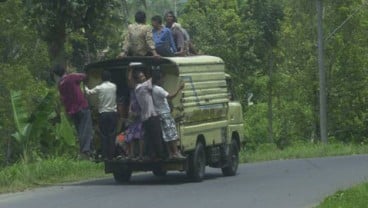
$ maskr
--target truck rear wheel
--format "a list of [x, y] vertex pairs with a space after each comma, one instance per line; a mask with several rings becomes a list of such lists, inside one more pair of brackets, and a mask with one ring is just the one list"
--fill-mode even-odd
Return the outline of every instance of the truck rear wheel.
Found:
[[235, 176], [238, 168], [239, 160], [239, 149], [236, 141], [233, 139], [229, 147], [227, 158], [228, 158], [227, 165], [227, 166], [222, 168], [222, 172], [224, 176]]
[[206, 161], [206, 157], [204, 145], [200, 142], [198, 143], [197, 143], [196, 147], [193, 153], [192, 152], [189, 158], [187, 174], [193, 181], [198, 182], [202, 181], [204, 177], [205, 173]]
[[129, 182], [130, 178], [131, 178], [132, 172], [131, 170], [121, 170], [119, 171], [114, 171], [113, 174], [114, 178], [117, 183], [121, 184]]

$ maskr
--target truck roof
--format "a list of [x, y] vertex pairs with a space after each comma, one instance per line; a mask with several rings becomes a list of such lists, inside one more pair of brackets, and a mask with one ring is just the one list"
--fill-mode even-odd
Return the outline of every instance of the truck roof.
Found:
[[154, 57], [125, 57], [121, 59], [114, 59], [93, 63], [85, 66], [85, 71], [87, 71], [98, 68], [112, 67], [122, 65], [127, 65], [130, 63], [135, 62], [139, 62], [145, 64], [153, 65], [168, 64], [174, 64], [179, 66], [188, 65], [217, 64], [222, 64], [224, 63], [222, 59], [218, 57], [205, 55], [198, 55], [198, 56], [176, 57], [160, 57], [159, 59]]

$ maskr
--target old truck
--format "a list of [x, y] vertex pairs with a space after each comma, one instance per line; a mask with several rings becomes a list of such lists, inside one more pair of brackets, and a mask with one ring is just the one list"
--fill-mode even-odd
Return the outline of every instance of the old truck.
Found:
[[[128, 96], [128, 87], [127, 80], [129, 64], [133, 62], [144, 64], [147, 69], [147, 76], [151, 68], [159, 66], [164, 76], [164, 88], [171, 93], [184, 81], [185, 86], [181, 94], [172, 100], [172, 114], [176, 121], [178, 131], [180, 138], [178, 145], [182, 153], [186, 156], [186, 160], [139, 161], [113, 160], [105, 162], [105, 173], [112, 173], [117, 182], [129, 182], [133, 171], [151, 171], [158, 176], [164, 176], [169, 170], [184, 171], [193, 181], [200, 181], [204, 178], [206, 166], [221, 168], [223, 175], [232, 176], [236, 174], [239, 161], [239, 151], [244, 141], [243, 114], [241, 104], [235, 98], [232, 87], [231, 77], [225, 73], [225, 65], [222, 59], [212, 56], [203, 56], [175, 57], [163, 57], [159, 58], [151, 57], [126, 57], [121, 59], [109, 60], [91, 64], [84, 68], [89, 78], [88, 87], [93, 87], [101, 82], [100, 77], [102, 70], [108, 70], [112, 73], [113, 81], [118, 87], [118, 96]], [[97, 103], [97, 97], [88, 97], [93, 109]]]

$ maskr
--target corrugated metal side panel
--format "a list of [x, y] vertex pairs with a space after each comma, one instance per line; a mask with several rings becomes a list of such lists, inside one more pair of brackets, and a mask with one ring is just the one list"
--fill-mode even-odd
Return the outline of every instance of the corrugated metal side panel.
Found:
[[184, 109], [184, 123], [197, 123], [207, 121], [212, 121], [224, 119], [226, 118], [228, 99], [228, 93], [225, 78], [225, 68], [223, 63], [216, 64], [212, 63], [211, 64], [189, 65], [180, 66], [179, 69], [181, 78], [185, 83], [185, 88], [182, 95], [181, 102]]
[[205, 55], [197, 55], [199, 56], [195, 56], [177, 57], [165, 57], [164, 59], [168, 60], [176, 64], [177, 65], [181, 66], [192, 65], [190, 66], [197, 65], [205, 65], [218, 64], [222, 64], [224, 63], [222, 59], [218, 57]]
[[180, 66], [180, 71], [185, 71], [185, 73], [195, 73], [218, 72], [224, 72], [224, 65], [222, 64], [209, 64], [207, 65], [196, 65], [198, 66], [186, 65]]

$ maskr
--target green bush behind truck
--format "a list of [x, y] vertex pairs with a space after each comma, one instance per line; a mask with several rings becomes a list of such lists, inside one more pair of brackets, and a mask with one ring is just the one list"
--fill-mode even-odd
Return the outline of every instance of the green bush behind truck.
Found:
[[[176, 57], [168, 58], [164, 57], [159, 59], [152, 57], [127, 57], [122, 59], [105, 61], [87, 65], [85, 70], [89, 78], [88, 87], [93, 87], [101, 82], [100, 77], [102, 70], [108, 70], [112, 73], [113, 81], [118, 86], [118, 96], [125, 96], [129, 91], [127, 83], [128, 65], [133, 62], [138, 62], [147, 66], [147, 75], [153, 66], [159, 66], [164, 75], [164, 88], [172, 94], [183, 81], [185, 83], [185, 87], [181, 94], [172, 100], [172, 113], [177, 123], [177, 127], [180, 138], [179, 145], [187, 160], [150, 162], [137, 162], [120, 160], [105, 161], [105, 173], [113, 173], [116, 182], [125, 182], [129, 181], [132, 171], [153, 171], [154, 175], [164, 176], [168, 170], [174, 170], [185, 171], [190, 178], [196, 181], [201, 181], [205, 173], [205, 166], [221, 168], [224, 175], [228, 176], [235, 175], [237, 170], [239, 159], [238, 152], [244, 141], [243, 114], [241, 104], [234, 100], [230, 76], [226, 74], [224, 62], [220, 58], [211, 56], [192, 56], [188, 57]], [[97, 97], [91, 96], [89, 100], [93, 109], [97, 109]]]

